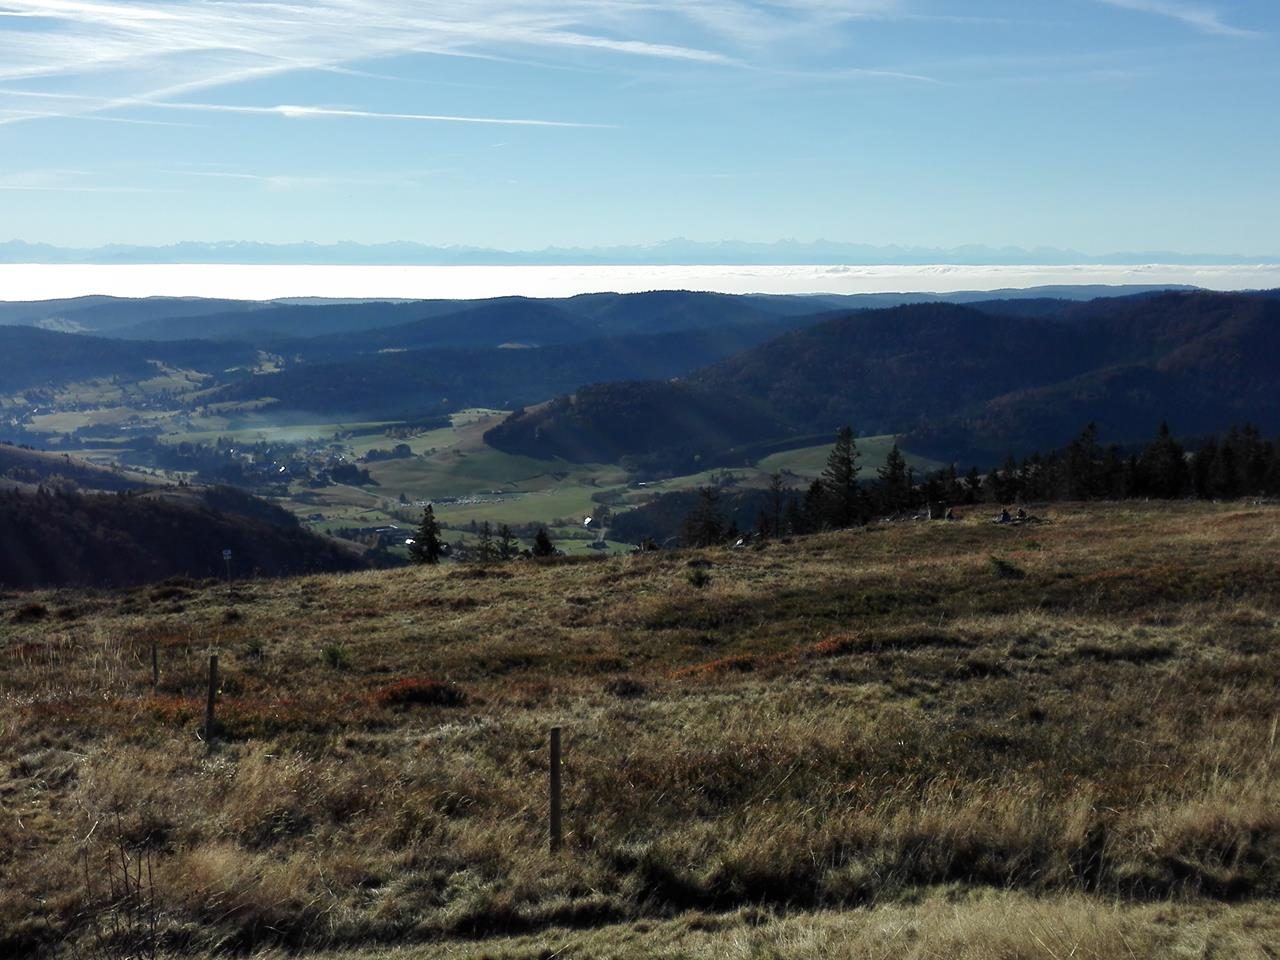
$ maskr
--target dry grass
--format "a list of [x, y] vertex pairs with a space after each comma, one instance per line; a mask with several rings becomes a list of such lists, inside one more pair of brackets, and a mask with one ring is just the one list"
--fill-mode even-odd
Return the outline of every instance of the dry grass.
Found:
[[946, 891], [913, 904], [885, 904], [876, 908], [782, 916], [752, 908], [716, 915], [692, 913], [669, 920], [603, 927], [587, 930], [559, 928], [528, 935], [492, 939], [479, 944], [460, 942], [371, 953], [336, 955], [330, 960], [418, 960], [428, 957], [455, 960], [626, 960], [655, 957], [689, 960], [1069, 960], [1133, 960], [1138, 957], [1171, 960], [1229, 957], [1233, 960], [1272, 960], [1280, 948], [1280, 916], [1272, 906], [1144, 906], [1074, 897], [1032, 898], [1019, 893]]
[[[1280, 894], [1280, 580], [1280, 511], [1264, 508], [1130, 505], [1061, 509], [1051, 525], [1017, 531], [978, 523], [917, 524], [815, 537], [758, 551], [706, 551], [714, 581], [700, 590], [688, 584], [690, 554], [649, 554], [587, 562], [398, 571], [244, 584], [232, 602], [215, 585], [187, 583], [120, 593], [13, 594], [0, 601], [0, 954], [20, 954], [76, 936], [94, 905], [86, 884], [115, 850], [150, 849], [164, 945], [176, 951], [349, 948], [424, 940], [463, 956], [548, 956], [549, 931], [570, 931], [577, 955], [1013, 957], [1203, 956], [1211, 939], [1219, 955], [1264, 956], [1276, 947], [1274, 899]], [[545, 734], [551, 724], [565, 724], [567, 853], [545, 852]], [[200, 741], [206, 656], [220, 653], [222, 743], [210, 754]], [[151, 690], [150, 649], [157, 646], [161, 683]], [[472, 948], [456, 938], [507, 937]], [[1007, 578], [992, 556], [1021, 571]]]

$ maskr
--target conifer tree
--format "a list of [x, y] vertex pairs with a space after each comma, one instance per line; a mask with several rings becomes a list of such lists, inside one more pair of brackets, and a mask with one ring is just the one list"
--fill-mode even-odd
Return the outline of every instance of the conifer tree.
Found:
[[440, 537], [440, 528], [434, 516], [433, 506], [428, 504], [424, 510], [423, 516], [415, 536], [414, 541], [410, 546], [409, 551], [414, 562], [424, 564], [438, 564], [443, 550], [443, 546]]
[[508, 524], [503, 523], [499, 528], [497, 549], [499, 557], [504, 562], [512, 559], [517, 555], [519, 545]]
[[895, 442], [888, 453], [884, 466], [877, 471], [880, 482], [880, 495], [883, 508], [888, 512], [896, 513], [908, 507], [911, 494], [911, 489], [906, 460]]
[[1181, 496], [1188, 487], [1190, 478], [1183, 448], [1172, 436], [1168, 424], [1162, 421], [1156, 438], [1143, 452], [1139, 462], [1139, 468], [1143, 491], [1153, 497], [1169, 499]]
[[792, 495], [788, 500], [785, 510], [785, 517], [784, 521], [786, 530], [795, 536], [806, 532], [805, 516], [797, 496]]
[[976, 466], [972, 466], [969, 471], [964, 480], [964, 503], [971, 504], [980, 502], [983, 483], [982, 482], [982, 477]]
[[861, 498], [858, 483], [859, 464], [854, 434], [850, 427], [846, 426], [838, 430], [836, 443], [829, 454], [826, 466], [820, 478], [825, 510], [829, 524], [838, 528], [850, 527], [861, 518]]
[[535, 536], [532, 551], [533, 557], [549, 557], [555, 555], [555, 548], [546, 528], [540, 527]]
[[698, 490], [698, 504], [685, 520], [684, 529], [684, 542], [688, 547], [703, 547], [715, 545], [724, 541], [726, 534], [725, 520], [720, 511], [718, 491], [712, 487], [703, 487]]
[[772, 522], [772, 536], [782, 536], [782, 518], [787, 492], [784, 482], [784, 478], [782, 472], [775, 472], [770, 476], [768, 489], [769, 505], [769, 513], [766, 517], [766, 523], [770, 518]]
[[822, 531], [828, 524], [827, 500], [822, 480], [815, 478], [805, 492], [801, 511], [803, 532], [808, 533]]
[[495, 558], [495, 550], [492, 527], [489, 521], [485, 520], [480, 526], [479, 530], [477, 548], [477, 559], [484, 564], [491, 563]]

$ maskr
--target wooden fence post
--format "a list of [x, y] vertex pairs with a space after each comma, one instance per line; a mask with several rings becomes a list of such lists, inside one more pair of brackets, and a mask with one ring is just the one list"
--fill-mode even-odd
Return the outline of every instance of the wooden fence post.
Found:
[[211, 654], [209, 662], [208, 690], [204, 731], [207, 747], [212, 750], [214, 742], [215, 707], [218, 667], [218, 658], [217, 654]]
[[550, 849], [553, 854], [559, 852], [562, 846], [562, 830], [561, 727], [557, 726], [550, 729]]
[[158, 686], [159, 672], [157, 647], [154, 641], [151, 645], [151, 654], [152, 682], [153, 690]]

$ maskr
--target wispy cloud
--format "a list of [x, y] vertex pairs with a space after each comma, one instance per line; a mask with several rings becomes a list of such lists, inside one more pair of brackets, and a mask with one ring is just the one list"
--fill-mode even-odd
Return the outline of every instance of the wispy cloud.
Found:
[[150, 105], [158, 108], [193, 111], [276, 116], [295, 119], [332, 117], [388, 120], [545, 127], [578, 127], [597, 128], [605, 125], [573, 122], [520, 118], [503, 118], [383, 112], [298, 105], [252, 106], [187, 102], [157, 102]]
[[1255, 31], [1241, 28], [1227, 23], [1223, 20], [1223, 14], [1212, 8], [1197, 5], [1193, 6], [1166, 0], [1099, 0], [1099, 2], [1114, 7], [1161, 16], [1179, 21], [1201, 32], [1216, 35], [1236, 37], [1252, 37], [1260, 35]]
[[[804, 36], [822, 37], [832, 25], [859, 19], [909, 17], [908, 0], [585, 0], [283, 0], [267, 3], [244, 0], [0, 0], [0, 14], [32, 25], [0, 31], [0, 82], [29, 84], [51, 81], [107, 96], [97, 102], [47, 111], [49, 116], [114, 111], [175, 98], [182, 94], [301, 70], [356, 71], [355, 65], [395, 55], [414, 54], [525, 62], [531, 53], [557, 64], [588, 56], [724, 67], [745, 65], [758, 49]], [[440, 110], [396, 119], [442, 119], [458, 122], [493, 122], [489, 117], [465, 118]], [[575, 126], [587, 118], [564, 117], [536, 123], [545, 126]], [[361, 116], [362, 111], [330, 115]]]
[[96, 183], [92, 181], [94, 174], [84, 170], [43, 168], [36, 170], [0, 172], [0, 192], [117, 193], [144, 193], [157, 192], [154, 188], [125, 185]]
[[292, 173], [272, 174], [217, 170], [177, 169], [159, 171], [163, 175], [219, 180], [256, 186], [272, 191], [319, 190], [343, 187], [407, 188], [420, 187], [429, 176], [447, 172], [443, 170], [420, 170], [412, 174], [396, 175], [349, 176], [343, 175], [316, 175]]

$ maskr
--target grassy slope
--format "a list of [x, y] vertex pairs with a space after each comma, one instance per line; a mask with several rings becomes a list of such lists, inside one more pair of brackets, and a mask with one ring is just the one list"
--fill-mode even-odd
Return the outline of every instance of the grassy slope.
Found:
[[[800, 490], [823, 471], [831, 446], [827, 444], [771, 455], [752, 468], [716, 469], [648, 484], [643, 490], [627, 490], [625, 474], [615, 465], [570, 463], [562, 460], [539, 460], [498, 451], [484, 444], [482, 436], [499, 415], [457, 418], [455, 426], [425, 434], [426, 441], [415, 438], [417, 458], [370, 463], [369, 471], [381, 486], [368, 491], [394, 499], [403, 491], [412, 500], [446, 497], [483, 497], [485, 502], [436, 505], [437, 517], [456, 528], [487, 520], [495, 524], [552, 523], [556, 518], [577, 520], [598, 510], [592, 495], [612, 491], [629, 504], [639, 503], [653, 494], [692, 489], [714, 483], [717, 476], [731, 472], [742, 486], [764, 487], [773, 471], [790, 471], [790, 484]], [[893, 437], [871, 437], [858, 440], [864, 477], [873, 478], [892, 445]], [[943, 465], [908, 454], [908, 461], [919, 470], [937, 469]], [[573, 532], [566, 526], [559, 528], [566, 534]]]
[[[831, 443], [774, 454], [762, 459], [758, 465], [759, 470], [766, 474], [778, 471], [789, 471], [801, 477], [812, 478], [819, 476], [825, 468], [831, 449]], [[858, 438], [856, 442], [864, 478], [874, 478], [876, 470], [883, 466], [886, 458], [896, 438], [892, 436]], [[918, 471], [925, 472], [944, 468], [947, 464], [904, 452], [908, 464]]]
[[[1143, 956], [1209, 941], [1224, 956], [1263, 956], [1278, 944], [1273, 899], [1280, 894], [1280, 788], [1275, 721], [1280, 714], [1280, 512], [1232, 505], [1063, 507], [1048, 525], [1013, 530], [980, 523], [906, 524], [769, 545], [764, 551], [709, 551], [711, 586], [690, 586], [687, 554], [644, 555], [573, 565], [425, 569], [247, 584], [234, 605], [214, 586], [99, 594], [11, 595], [0, 601], [0, 868], [0, 926], [17, 946], [66, 927], [86, 903], [82, 851], [94, 877], [116, 838], [153, 844], [156, 893], [166, 928], [196, 949], [280, 941], [310, 949], [559, 930], [482, 947], [451, 946], [453, 956], [540, 957], [577, 937], [577, 955], [802, 956], [963, 956]], [[544, 731], [565, 724], [568, 852], [557, 860], [544, 853]], [[223, 655], [222, 714], [230, 741], [209, 758], [197, 740], [204, 655], [211, 646]], [[409, 676], [454, 682], [469, 700], [462, 707], [384, 707], [376, 692]], [[864, 907], [876, 909], [755, 924], [779, 911]], [[149, 691], [150, 643], [161, 652], [161, 687]], [[690, 910], [705, 919], [665, 922]]]

